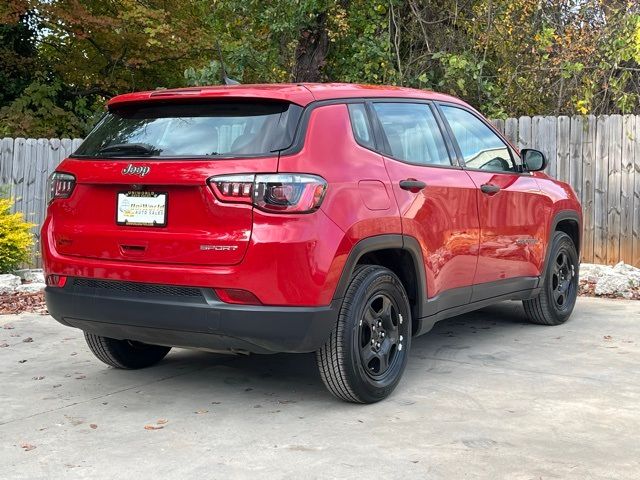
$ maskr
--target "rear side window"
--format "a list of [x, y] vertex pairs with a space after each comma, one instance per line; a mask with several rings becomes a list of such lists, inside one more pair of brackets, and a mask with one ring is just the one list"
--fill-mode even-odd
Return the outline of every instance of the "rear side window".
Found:
[[367, 115], [365, 104], [349, 104], [348, 107], [354, 137], [359, 144], [366, 148], [373, 149], [375, 148], [372, 132]]
[[374, 103], [374, 107], [389, 145], [391, 155], [399, 160], [421, 165], [431, 165], [452, 166], [443, 137], [430, 107], [426, 104], [400, 103], [385, 103]]
[[441, 107], [445, 117], [451, 128], [458, 144], [467, 167], [475, 169], [498, 172], [505, 171], [505, 172], [514, 171], [514, 165], [508, 147], [490, 128], [474, 115], [460, 108], [443, 105]]
[[290, 146], [303, 108], [296, 105], [278, 102], [209, 102], [205, 103], [146, 103], [112, 109], [99, 123], [75, 152], [76, 157], [112, 157], [143, 156], [147, 157], [252, 156], [266, 156]]

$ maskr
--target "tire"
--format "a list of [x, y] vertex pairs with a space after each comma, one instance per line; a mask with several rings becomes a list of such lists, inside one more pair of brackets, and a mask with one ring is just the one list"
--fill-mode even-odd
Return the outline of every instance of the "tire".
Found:
[[84, 332], [85, 339], [93, 354], [101, 361], [110, 366], [121, 369], [140, 369], [154, 365], [161, 361], [168, 353], [172, 349], [170, 347], [151, 345], [125, 340], [118, 340], [89, 333]]
[[545, 276], [540, 293], [536, 298], [522, 301], [526, 315], [531, 322], [542, 325], [560, 325], [568, 319], [574, 308], [577, 296], [579, 279], [579, 263], [577, 251], [572, 239], [566, 233], [558, 231], [554, 233], [550, 247], [549, 263], [546, 268]]
[[392, 271], [384, 267], [366, 265], [357, 267], [352, 277], [341, 307], [336, 325], [325, 345], [317, 351], [317, 363], [324, 384], [333, 395], [348, 402], [361, 403], [373, 403], [388, 397], [400, 381], [407, 363], [411, 339], [411, 312], [408, 298], [402, 283]]

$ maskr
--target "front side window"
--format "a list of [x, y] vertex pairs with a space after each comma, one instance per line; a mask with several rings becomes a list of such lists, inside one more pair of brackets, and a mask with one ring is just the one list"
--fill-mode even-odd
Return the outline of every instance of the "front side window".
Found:
[[269, 102], [218, 102], [196, 103], [150, 103], [119, 107], [110, 110], [74, 153], [75, 157], [152, 157], [229, 156], [263, 156], [290, 146], [295, 126], [300, 117], [301, 107], [287, 103]]
[[443, 137], [431, 108], [426, 104], [400, 103], [380, 102], [382, 103], [374, 103], [374, 108], [388, 142], [391, 156], [399, 160], [421, 165], [429, 165], [452, 166], [449, 157]]
[[451, 128], [456, 139], [467, 167], [473, 169], [492, 171], [514, 171], [514, 164], [508, 147], [490, 128], [474, 115], [467, 111], [460, 108], [442, 105], [441, 108], [445, 117]]

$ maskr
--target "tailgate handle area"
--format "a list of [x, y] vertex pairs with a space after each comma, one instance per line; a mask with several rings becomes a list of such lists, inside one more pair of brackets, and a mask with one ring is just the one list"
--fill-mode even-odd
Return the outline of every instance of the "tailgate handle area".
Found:
[[139, 256], [144, 254], [148, 246], [144, 245], [119, 244], [120, 248], [123, 255], [135, 256]]

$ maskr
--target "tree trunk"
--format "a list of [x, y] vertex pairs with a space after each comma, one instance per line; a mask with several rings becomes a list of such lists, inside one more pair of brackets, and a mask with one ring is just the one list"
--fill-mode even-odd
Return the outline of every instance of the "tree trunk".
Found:
[[328, 51], [329, 45], [329, 40], [326, 23], [328, 15], [324, 12], [317, 15], [313, 26], [303, 29], [300, 34], [295, 54], [295, 64], [293, 70], [292, 78], [294, 82], [321, 82], [323, 79], [323, 69]]

